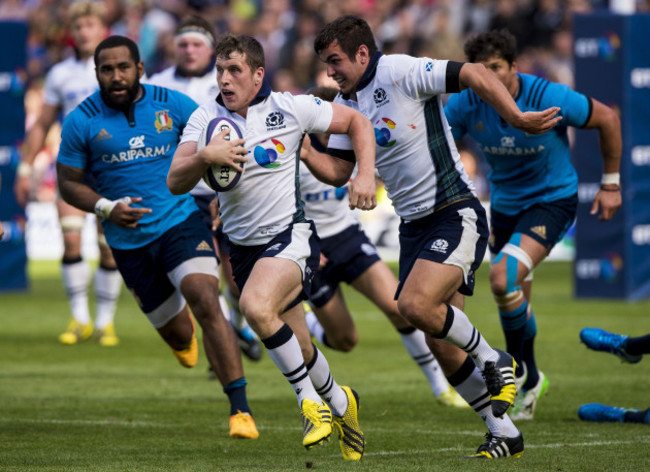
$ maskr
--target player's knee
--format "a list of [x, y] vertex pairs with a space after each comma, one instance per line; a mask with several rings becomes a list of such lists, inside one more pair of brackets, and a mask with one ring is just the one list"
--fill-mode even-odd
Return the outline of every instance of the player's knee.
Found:
[[398, 300], [398, 310], [406, 320], [412, 323], [414, 319], [417, 319], [420, 315], [420, 305], [413, 299], [409, 297], [400, 296]]
[[395, 304], [395, 310], [389, 310], [384, 312], [386, 316], [394, 327], [399, 330], [400, 329], [406, 328], [410, 326], [410, 324], [400, 313], [397, 308], [397, 304]]
[[328, 342], [335, 350], [343, 352], [351, 352], [358, 343], [358, 334], [356, 330], [354, 330], [351, 332], [345, 333], [341, 336], [337, 337], [335, 340], [327, 338]]
[[506, 293], [508, 288], [508, 284], [507, 277], [505, 271], [499, 270], [493, 268], [490, 272], [490, 284], [491, 290], [494, 296], [502, 295]]
[[187, 301], [194, 315], [198, 319], [206, 319], [216, 314], [220, 313], [220, 304], [218, 298], [218, 283], [216, 278], [208, 275], [200, 274], [189, 274], [181, 281], [181, 292], [183, 296]]
[[398, 309], [400, 314], [410, 323], [414, 326], [429, 333], [431, 327], [435, 326], [441, 329], [444, 324], [447, 311], [446, 304], [442, 303], [433, 303], [424, 297], [418, 296], [404, 296], [400, 295], [398, 302]]
[[492, 264], [490, 270], [490, 283], [492, 292], [495, 296], [502, 296], [513, 292], [518, 289], [521, 284], [533, 269], [534, 265], [531, 258], [516, 242], [520, 240], [513, 236], [511, 242], [507, 243], [497, 255]]
[[503, 295], [514, 291], [516, 287], [520, 286], [523, 279], [528, 273], [527, 269], [520, 270], [520, 264], [524, 268], [528, 267], [527, 260], [525, 264], [519, 259], [524, 257], [517, 253], [518, 258], [508, 254], [500, 253], [498, 258], [500, 262], [491, 266], [490, 271], [490, 284], [492, 293], [496, 296]]
[[83, 228], [85, 220], [83, 216], [69, 215], [71, 216], [64, 216], [59, 219], [60, 226], [63, 233], [80, 233]]
[[260, 328], [271, 322], [277, 315], [269, 310], [266, 304], [258, 297], [252, 296], [247, 296], [245, 292], [239, 299], [239, 306], [241, 312], [251, 327], [254, 331], [259, 332]]

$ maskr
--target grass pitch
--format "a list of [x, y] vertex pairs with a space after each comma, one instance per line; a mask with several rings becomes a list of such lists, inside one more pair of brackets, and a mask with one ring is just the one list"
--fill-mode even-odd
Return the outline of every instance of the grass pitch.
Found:
[[[547, 395], [540, 401], [534, 422], [519, 422], [527, 446], [523, 458], [492, 461], [465, 461], [461, 456], [475, 451], [486, 433], [483, 422], [470, 411], [445, 408], [436, 403], [420, 370], [409, 357], [388, 321], [362, 297], [349, 290], [344, 292], [357, 322], [361, 342], [349, 355], [324, 349], [338, 383], [354, 386], [361, 398], [360, 422], [367, 439], [366, 455], [361, 463], [344, 463], [334, 434], [330, 443], [307, 452], [302, 448], [299, 411], [292, 390], [266, 355], [258, 364], [245, 360], [249, 400], [261, 435], [258, 441], [231, 440], [228, 436], [228, 401], [217, 382], [207, 380], [207, 363], [202, 356], [196, 369], [183, 370], [124, 289], [115, 322], [121, 345], [108, 349], [91, 341], [72, 347], [61, 346], [56, 339], [68, 323], [69, 313], [56, 262], [35, 262], [30, 265], [32, 288], [26, 293], [0, 294], [0, 471], [253, 471], [316, 470], [421, 471], [511, 471], [650, 471], [650, 427], [646, 425], [582, 423], [577, 417], [577, 409], [582, 403], [601, 402], [620, 406], [646, 408], [650, 405], [650, 358], [637, 365], [622, 364], [615, 356], [589, 351], [579, 343], [578, 333], [585, 325], [638, 335], [650, 333], [650, 302], [630, 303], [606, 300], [574, 300], [569, 263], [547, 262], [536, 269], [533, 303], [539, 330], [537, 341], [538, 364], [551, 381]], [[477, 294], [467, 300], [467, 314], [494, 347], [505, 346], [489, 289], [485, 264], [477, 276]]]

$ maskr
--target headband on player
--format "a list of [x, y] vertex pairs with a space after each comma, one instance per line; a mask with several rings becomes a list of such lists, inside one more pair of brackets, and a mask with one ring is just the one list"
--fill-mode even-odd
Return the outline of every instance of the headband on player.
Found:
[[181, 39], [186, 38], [193, 38], [198, 39], [203, 41], [210, 47], [214, 47], [215, 40], [211, 32], [210, 32], [205, 29], [194, 25], [186, 26], [179, 30], [175, 37], [175, 42], [178, 43]]

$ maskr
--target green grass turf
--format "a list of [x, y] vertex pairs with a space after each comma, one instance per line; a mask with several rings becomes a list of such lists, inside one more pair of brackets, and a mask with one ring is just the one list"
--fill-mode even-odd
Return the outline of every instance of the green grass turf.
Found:
[[[344, 463], [335, 437], [326, 445], [307, 452], [301, 446], [301, 423], [293, 392], [266, 355], [260, 363], [245, 361], [249, 400], [262, 436], [256, 442], [228, 439], [228, 402], [217, 381], [207, 381], [205, 358], [192, 370], [182, 369], [124, 289], [120, 298], [116, 323], [121, 342], [117, 348], [103, 348], [93, 341], [70, 347], [60, 345], [56, 338], [68, 323], [68, 306], [55, 262], [30, 263], [32, 286], [27, 293], [0, 294], [0, 471], [253, 471], [304, 470], [309, 461], [315, 470], [430, 471], [518, 470], [533, 471], [641, 471], [650, 469], [650, 425], [581, 423], [576, 412], [581, 403], [596, 402], [643, 408], [650, 406], [650, 358], [637, 365], [622, 364], [613, 356], [589, 351], [579, 343], [578, 333], [583, 326], [597, 326], [638, 335], [650, 332], [650, 302], [630, 303], [607, 300], [574, 300], [569, 263], [547, 262], [536, 270], [533, 300], [539, 331], [537, 340], [538, 364], [551, 380], [549, 392], [540, 402], [534, 421], [519, 423], [527, 444], [523, 458], [493, 461], [464, 461], [460, 456], [473, 452], [483, 440], [484, 424], [470, 411], [444, 408], [436, 403], [421, 373], [407, 354], [392, 327], [376, 309], [350, 289], [345, 292], [358, 326], [361, 343], [348, 355], [324, 349], [338, 383], [352, 385], [362, 397], [360, 420], [367, 439], [366, 455], [361, 463]], [[495, 348], [505, 345], [488, 287], [486, 265], [479, 270], [476, 295], [467, 301], [467, 313]]]

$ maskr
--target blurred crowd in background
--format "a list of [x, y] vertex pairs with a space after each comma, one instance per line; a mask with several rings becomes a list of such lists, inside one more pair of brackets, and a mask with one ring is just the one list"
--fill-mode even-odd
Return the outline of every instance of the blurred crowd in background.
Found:
[[[519, 47], [518, 65], [520, 72], [531, 73], [573, 86], [573, 53], [572, 16], [608, 7], [608, 0], [104, 0], [112, 33], [126, 36], [137, 42], [148, 76], [174, 64], [174, 31], [180, 19], [190, 14], [198, 14], [212, 23], [216, 34], [227, 32], [248, 34], [256, 37], [264, 47], [266, 55], [266, 73], [274, 89], [280, 91], [303, 92], [321, 81], [325, 70], [313, 52], [313, 39], [321, 26], [341, 15], [352, 14], [364, 17], [374, 30], [382, 52], [464, 61], [463, 45], [466, 38], [474, 33], [494, 29], [507, 28], [516, 36]], [[3, 0], [0, 4], [0, 20], [26, 21], [29, 26], [26, 106], [28, 127], [38, 114], [44, 76], [52, 66], [73, 53], [66, 14], [70, 0]], [[55, 127], [44, 151], [43, 162], [51, 162], [57, 153], [58, 131]], [[36, 200], [48, 200], [54, 189], [54, 176], [43, 175], [44, 185]], [[467, 163], [469, 173], [474, 174], [479, 193], [487, 192], [481, 176], [481, 163]], [[650, 0], [636, 1], [637, 11], [650, 11]], [[52, 166], [43, 165], [43, 173], [53, 172]]]

